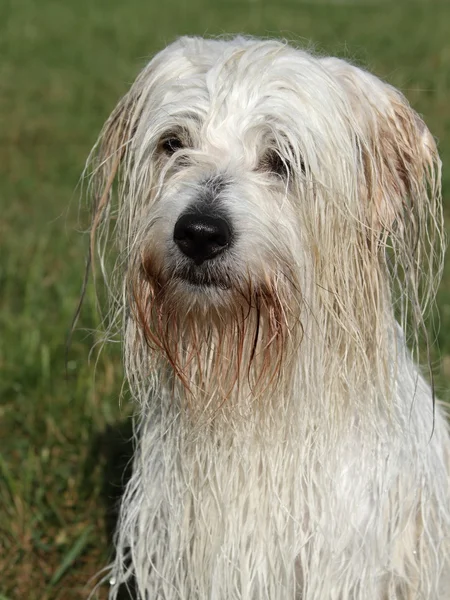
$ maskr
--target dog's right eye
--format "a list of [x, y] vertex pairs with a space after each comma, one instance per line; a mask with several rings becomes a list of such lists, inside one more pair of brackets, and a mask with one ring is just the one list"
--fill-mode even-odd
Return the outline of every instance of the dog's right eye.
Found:
[[177, 136], [172, 136], [162, 140], [161, 147], [164, 152], [169, 155], [173, 154], [184, 147], [183, 143]]

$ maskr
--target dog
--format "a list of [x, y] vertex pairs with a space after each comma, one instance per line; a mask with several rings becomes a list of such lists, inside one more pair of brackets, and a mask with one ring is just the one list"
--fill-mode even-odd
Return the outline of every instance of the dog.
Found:
[[92, 211], [90, 252], [103, 271], [109, 299], [107, 334], [122, 336], [126, 380], [138, 407], [133, 473], [122, 499], [110, 576], [110, 600], [115, 600], [124, 586], [133, 586], [135, 598], [146, 600], [442, 600], [450, 597], [449, 535], [450, 529], [450, 443], [444, 410], [417, 365], [419, 340], [428, 348], [425, 323], [442, 270], [444, 241], [440, 185], [440, 161], [433, 136], [402, 94], [373, 75], [341, 59], [314, 55], [283, 42], [241, 37], [222, 39], [183, 37], [162, 50], [145, 67], [107, 121], [87, 164]]

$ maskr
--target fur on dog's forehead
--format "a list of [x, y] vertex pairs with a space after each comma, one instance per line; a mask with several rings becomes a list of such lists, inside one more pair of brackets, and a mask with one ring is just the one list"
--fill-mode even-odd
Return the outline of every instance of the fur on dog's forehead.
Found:
[[343, 116], [349, 110], [346, 91], [328, 63], [304, 51], [293, 48], [281, 42], [250, 39], [239, 37], [228, 41], [191, 38], [182, 38], [158, 54], [143, 72], [141, 82], [146, 100], [142, 108], [142, 118], [140, 125], [144, 130], [151, 121], [153, 134], [157, 135], [173, 123], [174, 127], [179, 121], [187, 122], [186, 116], [191, 116], [197, 124], [206, 127], [211, 135], [215, 127], [220, 127], [222, 134], [227, 127], [242, 132], [255, 126], [288, 131], [303, 130], [306, 137], [309, 131], [322, 138], [325, 129], [330, 133], [337, 125], [342, 132]]

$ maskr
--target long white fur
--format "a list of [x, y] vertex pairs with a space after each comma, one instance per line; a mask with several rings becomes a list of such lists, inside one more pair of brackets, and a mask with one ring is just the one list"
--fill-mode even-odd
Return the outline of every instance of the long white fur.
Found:
[[[229, 40], [181, 38], [150, 61], [109, 119], [91, 156], [93, 211], [91, 249], [96, 243], [110, 298], [108, 335], [122, 331], [126, 375], [139, 412], [133, 474], [123, 497], [111, 575], [110, 599], [116, 599], [120, 585], [134, 583], [137, 597], [147, 600], [386, 600], [450, 598], [449, 535], [450, 531], [449, 436], [444, 413], [405, 346], [406, 332], [414, 357], [441, 272], [444, 243], [440, 188], [440, 163], [431, 133], [398, 91], [366, 72], [338, 59], [317, 57], [278, 41], [237, 38]], [[218, 266], [206, 267], [227, 281], [227, 289], [189, 285], [176, 276], [186, 262], [173, 243], [173, 228], [180, 214], [207, 192], [230, 214], [237, 241]], [[168, 158], [161, 150], [161, 139], [174, 130], [187, 137], [183, 148]], [[270, 172], [263, 161], [269, 149], [276, 150], [288, 167], [288, 176]], [[112, 271], [106, 253], [112, 236], [119, 254]]]

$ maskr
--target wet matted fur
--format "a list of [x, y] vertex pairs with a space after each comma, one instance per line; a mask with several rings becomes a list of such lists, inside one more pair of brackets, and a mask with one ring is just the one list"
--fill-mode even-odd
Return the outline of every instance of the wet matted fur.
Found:
[[[336, 58], [321, 58], [281, 42], [238, 37], [230, 40], [179, 39], [149, 62], [107, 121], [87, 166], [92, 202], [91, 256], [98, 255], [110, 299], [107, 336], [122, 335], [126, 377], [139, 409], [133, 473], [123, 498], [111, 574], [110, 599], [116, 599], [120, 585], [133, 583], [137, 597], [146, 600], [382, 600], [443, 599], [449, 597], [450, 467], [449, 438], [444, 412], [415, 364], [419, 337], [426, 331], [424, 322], [441, 275], [444, 244], [440, 186], [440, 163], [433, 137], [401, 93], [369, 73]], [[219, 220], [227, 235], [219, 252], [195, 260], [184, 252], [173, 231], [184, 215]], [[114, 241], [115, 267], [108, 269], [110, 240]]]

